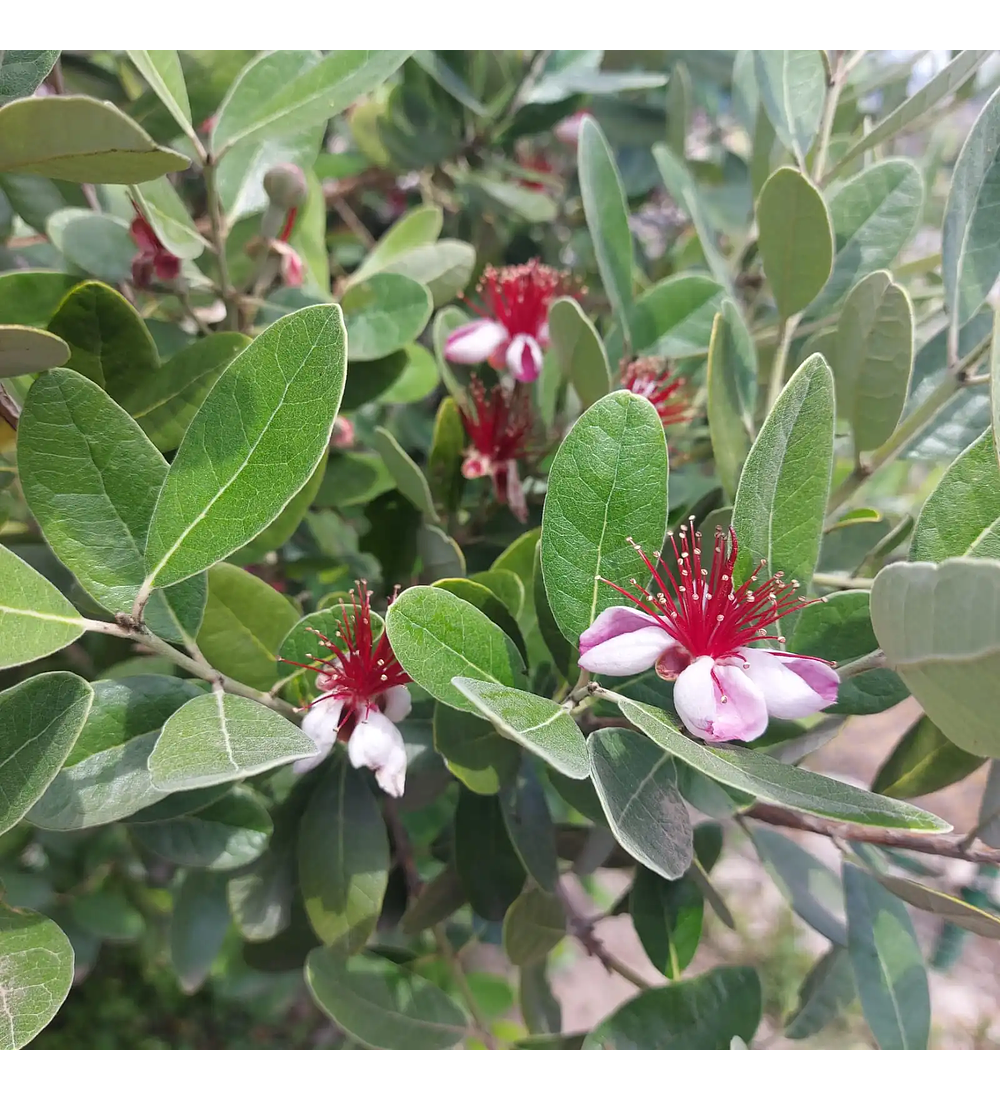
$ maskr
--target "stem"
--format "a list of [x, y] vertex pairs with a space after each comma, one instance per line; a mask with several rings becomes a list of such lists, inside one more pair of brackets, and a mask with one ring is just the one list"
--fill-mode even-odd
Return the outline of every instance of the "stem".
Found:
[[841, 589], [858, 589], [867, 590], [872, 588], [874, 582], [872, 578], [856, 577], [851, 577], [839, 574], [817, 572], [813, 574], [813, 583], [825, 587]]
[[477, 1003], [462, 966], [441, 925], [435, 924], [433, 928], [434, 937], [440, 954], [449, 967], [460, 995], [466, 1006], [473, 1021], [475, 1031], [488, 1049], [497, 1049], [497, 1043], [489, 1028], [488, 1023]]
[[780, 807], [758, 803], [740, 816], [776, 826], [810, 832], [828, 837], [836, 841], [854, 841], [908, 850], [981, 864], [1000, 865], [1000, 850], [983, 847], [973, 848], [967, 844], [968, 837], [957, 838], [929, 835], [900, 830], [889, 829], [825, 820]]
[[791, 344], [801, 313], [787, 319], [783, 319], [779, 325], [777, 333], [778, 343], [772, 363], [766, 408], [768, 412], [774, 406], [783, 388], [785, 371]]
[[128, 626], [83, 618], [82, 622], [88, 631], [101, 633], [137, 642], [155, 652], [167, 657], [180, 667], [196, 676], [229, 693], [245, 697], [261, 703], [287, 717], [294, 715], [295, 709], [283, 700], [274, 698], [268, 694], [232, 679], [219, 672], [202, 659], [198, 660], [180, 651], [150, 632], [145, 626]]
[[228, 329], [239, 330], [238, 308], [235, 302], [233, 285], [229, 274], [226, 247], [227, 230], [216, 181], [216, 161], [213, 154], [207, 154], [204, 163], [204, 177], [211, 228], [212, 241], [215, 248], [218, 266], [220, 291], [227, 308], [226, 322]]
[[841, 52], [829, 78], [823, 116], [813, 164], [812, 175], [818, 186], [822, 179], [836, 112], [839, 99], [846, 75], [845, 54]]
[[556, 891], [566, 913], [570, 932], [577, 938], [589, 955], [599, 959], [607, 971], [617, 973], [638, 988], [644, 990], [652, 988], [650, 983], [626, 964], [614, 957], [594, 933], [594, 920], [582, 916], [577, 910], [572, 900], [567, 893], [562, 883], [558, 881]]
[[840, 666], [836, 669], [841, 679], [847, 679], [869, 670], [886, 667], [887, 662], [884, 653], [880, 648], [870, 653]]

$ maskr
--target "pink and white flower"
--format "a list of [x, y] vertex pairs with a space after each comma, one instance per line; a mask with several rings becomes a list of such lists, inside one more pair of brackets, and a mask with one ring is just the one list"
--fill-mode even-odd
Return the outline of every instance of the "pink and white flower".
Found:
[[548, 310], [552, 300], [565, 295], [576, 297], [580, 292], [567, 273], [557, 271], [533, 259], [524, 265], [486, 269], [477, 289], [484, 301], [482, 306], [467, 302], [481, 319], [457, 327], [448, 337], [445, 344], [445, 357], [452, 362], [471, 365], [486, 361], [497, 370], [507, 367], [518, 381], [531, 382], [537, 379], [542, 369], [543, 351], [549, 344]]
[[765, 639], [784, 644], [784, 636], [767, 632], [768, 627], [810, 602], [797, 595], [798, 582], [783, 583], [781, 572], [757, 584], [764, 561], [738, 589], [732, 579], [738, 548], [735, 532], [717, 530], [710, 569], [702, 566], [701, 538], [690, 523], [681, 526], [678, 539], [671, 535], [677, 576], [655, 556], [656, 564], [636, 545], [659, 590], [656, 594], [632, 580], [637, 596], [607, 581], [635, 606], [615, 606], [602, 611], [580, 638], [579, 666], [595, 673], [617, 676], [635, 675], [652, 668], [665, 680], [675, 681], [674, 706], [687, 730], [709, 742], [752, 741], [764, 732], [769, 718], [802, 719], [836, 702], [840, 676], [825, 660], [771, 649], [751, 648], [751, 643]]
[[368, 767], [374, 771], [377, 784], [388, 794], [399, 799], [403, 794], [407, 759], [403, 738], [396, 724], [406, 718], [411, 709], [411, 697], [406, 685], [411, 679], [398, 663], [384, 630], [377, 640], [373, 638], [369, 592], [363, 580], [351, 593], [352, 609], [343, 608], [336, 641], [312, 630], [332, 656], [312, 658], [314, 665], [285, 662], [317, 672], [316, 685], [321, 694], [309, 704], [301, 729], [318, 748], [319, 754], [296, 762], [292, 769], [298, 773], [309, 771], [327, 757], [337, 741], [346, 742], [349, 760], [355, 768]]
[[685, 391], [685, 380], [672, 372], [666, 361], [651, 357], [644, 357], [625, 363], [621, 369], [621, 380], [623, 388], [648, 399], [656, 410], [664, 426], [686, 423], [692, 419], [693, 409]]

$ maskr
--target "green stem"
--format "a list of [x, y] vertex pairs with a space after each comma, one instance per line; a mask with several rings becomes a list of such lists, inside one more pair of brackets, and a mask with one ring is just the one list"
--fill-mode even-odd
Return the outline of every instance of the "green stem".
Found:
[[813, 574], [813, 582], [823, 587], [842, 589], [870, 589], [874, 583], [871, 578], [846, 576], [842, 574], [817, 572]]
[[488, 1049], [497, 1049], [497, 1043], [489, 1028], [488, 1022], [479, 1007], [460, 961], [451, 945], [443, 928], [437, 924], [433, 926], [434, 937], [440, 954], [448, 966], [460, 995], [466, 1006], [473, 1021], [475, 1030]]
[[845, 53], [841, 52], [830, 76], [820, 131], [813, 163], [812, 176], [818, 186], [822, 180], [837, 107], [847, 70], [845, 63]]
[[841, 679], [847, 679], [873, 669], [886, 668], [886, 659], [882, 650], [878, 649], [853, 661], [844, 664], [838, 667], [837, 671]]
[[784, 377], [790, 348], [801, 313], [786, 319], [782, 320], [778, 328], [778, 344], [772, 362], [766, 409], [769, 413], [779, 397], [784, 384]]
[[211, 229], [212, 242], [215, 248], [218, 266], [220, 292], [226, 305], [226, 327], [233, 330], [239, 330], [238, 306], [236, 302], [234, 287], [231, 280], [226, 253], [226, 244], [227, 232], [224, 215], [217, 187], [217, 165], [213, 156], [208, 155], [204, 164], [204, 178]]

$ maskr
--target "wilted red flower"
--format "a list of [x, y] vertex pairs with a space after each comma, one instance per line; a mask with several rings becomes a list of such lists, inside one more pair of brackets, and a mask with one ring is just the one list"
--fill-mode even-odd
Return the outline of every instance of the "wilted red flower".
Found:
[[462, 466], [462, 473], [468, 480], [490, 475], [498, 502], [508, 504], [513, 514], [523, 523], [527, 521], [527, 508], [517, 462], [528, 453], [526, 445], [532, 422], [530, 401], [527, 392], [522, 389], [509, 391], [500, 385], [494, 386], [489, 396], [479, 379], [474, 377], [471, 381], [468, 392], [472, 402], [471, 410], [465, 403], [459, 403], [459, 410], [469, 443]]
[[181, 263], [180, 259], [166, 249], [137, 207], [135, 207], [137, 217], [132, 221], [129, 232], [131, 237], [140, 250], [132, 262], [132, 282], [137, 288], [144, 289], [151, 285], [154, 277], [162, 283], [170, 283], [180, 275]]
[[631, 392], [648, 399], [654, 406], [664, 426], [683, 423], [691, 419], [693, 410], [685, 390], [685, 379], [674, 374], [663, 360], [651, 356], [623, 362], [621, 369], [622, 386]]

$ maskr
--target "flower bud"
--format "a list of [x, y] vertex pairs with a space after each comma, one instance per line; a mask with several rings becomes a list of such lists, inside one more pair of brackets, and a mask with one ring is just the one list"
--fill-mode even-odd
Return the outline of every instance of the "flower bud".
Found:
[[273, 204], [285, 210], [297, 207], [303, 203], [307, 194], [307, 182], [301, 169], [290, 163], [282, 163], [273, 167], [266, 172], [263, 178], [264, 191]]

